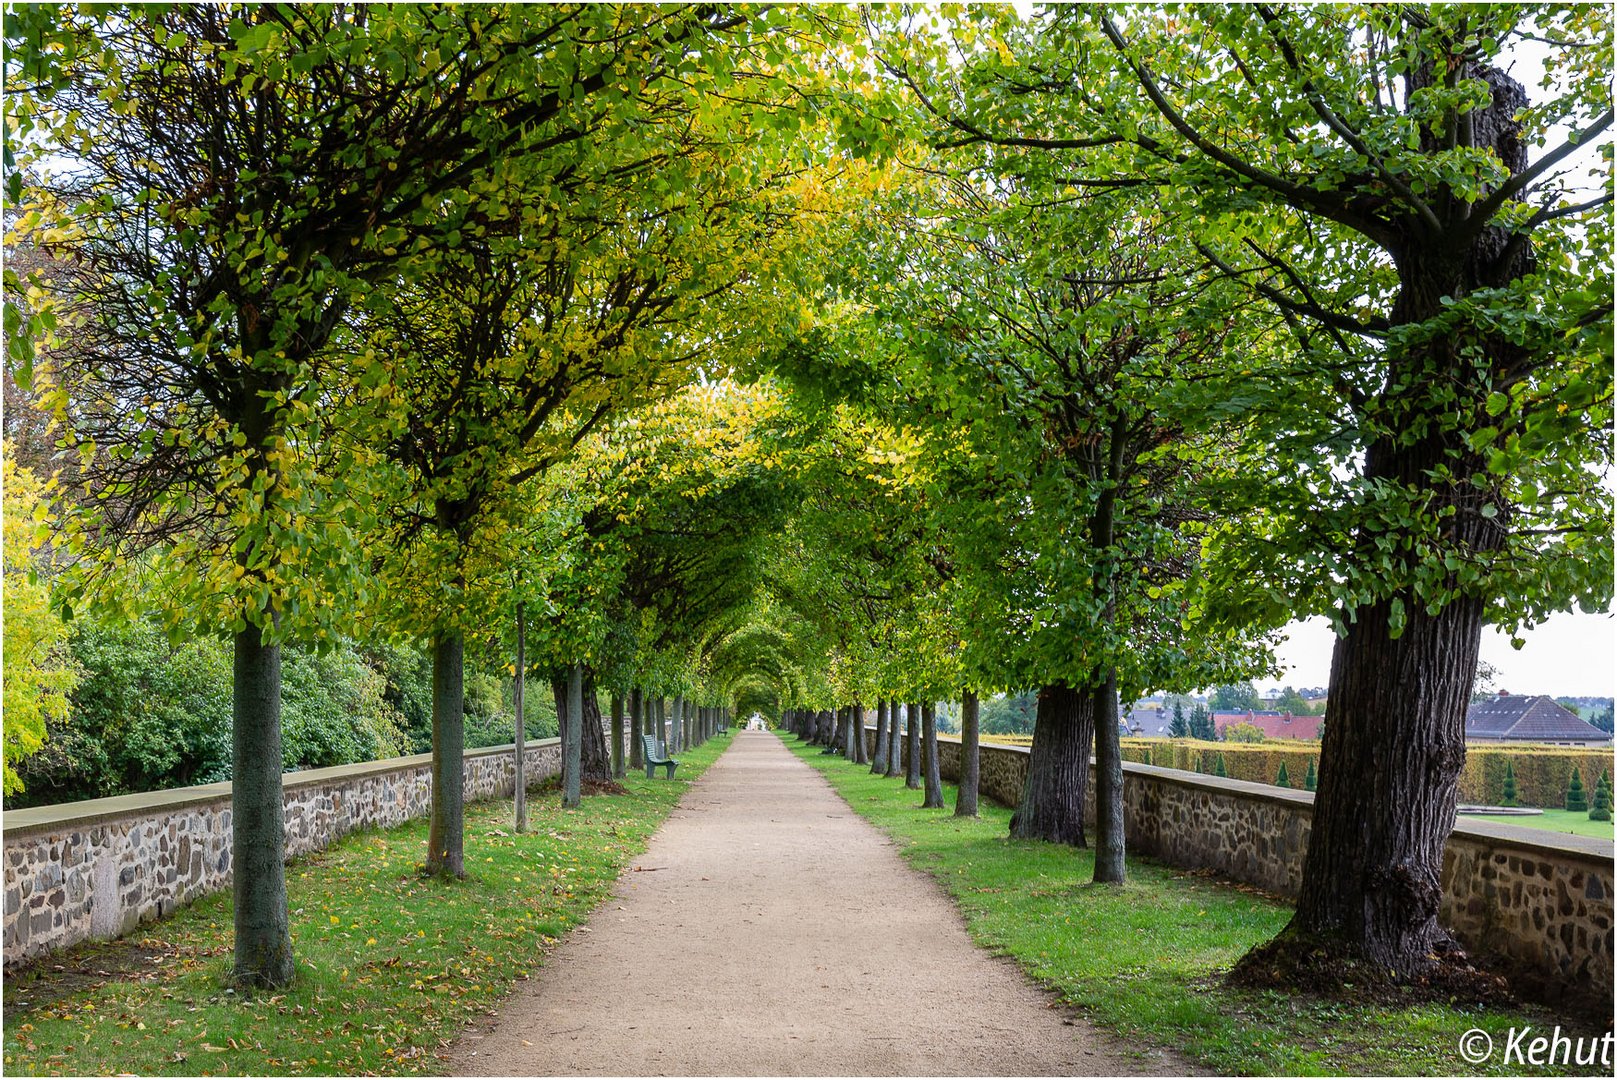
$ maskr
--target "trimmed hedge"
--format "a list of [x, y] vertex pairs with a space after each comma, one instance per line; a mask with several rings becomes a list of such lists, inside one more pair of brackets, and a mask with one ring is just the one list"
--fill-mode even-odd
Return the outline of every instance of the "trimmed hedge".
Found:
[[[1611, 750], [1539, 746], [1491, 747], [1471, 746], [1459, 782], [1459, 801], [1467, 804], [1502, 805], [1504, 797], [1504, 782], [1507, 759], [1515, 775], [1517, 804], [1525, 807], [1562, 808], [1574, 767], [1593, 777], [1613, 762]], [[1282, 762], [1291, 776], [1306, 776], [1309, 761], [1318, 761], [1320, 750], [1318, 743], [1287, 740], [1272, 740], [1257, 744], [1158, 739], [1123, 739], [1124, 760], [1213, 775], [1217, 756], [1223, 753], [1228, 774], [1233, 779], [1272, 784]]]

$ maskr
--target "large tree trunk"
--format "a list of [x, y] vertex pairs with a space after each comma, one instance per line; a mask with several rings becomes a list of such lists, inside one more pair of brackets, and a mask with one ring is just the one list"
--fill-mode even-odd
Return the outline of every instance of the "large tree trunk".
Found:
[[854, 762], [860, 765], [868, 765], [870, 761], [870, 755], [867, 743], [863, 704], [857, 703], [852, 706]]
[[1039, 691], [1034, 735], [1022, 803], [1012, 818], [1010, 832], [1015, 838], [1043, 840], [1086, 847], [1083, 814], [1091, 744], [1094, 737], [1096, 695], [1054, 682]]
[[683, 696], [676, 696], [673, 702], [671, 721], [668, 738], [668, 754], [671, 756], [683, 749], [685, 744], [685, 730], [687, 704]]
[[961, 711], [961, 767], [955, 815], [963, 817], [976, 817], [978, 813], [980, 763], [979, 744], [979, 702], [976, 694], [969, 689], [962, 692]]
[[561, 721], [563, 760], [563, 808], [570, 809], [579, 807], [581, 800], [582, 735], [585, 705], [583, 664], [574, 663], [568, 673], [565, 706], [565, 712], [558, 710]]
[[922, 706], [923, 726], [923, 767], [925, 791], [922, 808], [944, 808], [944, 803], [939, 764], [935, 703], [927, 700]]
[[922, 721], [920, 704], [916, 702], [912, 702], [907, 705], [906, 769], [906, 788], [919, 790], [921, 787], [921, 745], [920, 730]]
[[1480, 639], [1482, 604], [1458, 599], [1433, 618], [1413, 603], [1401, 638], [1388, 635], [1389, 603], [1358, 611], [1358, 620], [1333, 648], [1329, 714], [1323, 742], [1310, 840], [1295, 914], [1279, 945], [1296, 936], [1332, 943], [1350, 958], [1366, 960], [1374, 971], [1412, 978], [1431, 969], [1435, 958], [1456, 948], [1437, 920], [1444, 846], [1455, 819], [1457, 781], [1465, 756], [1463, 725]]
[[[1328, 711], [1309, 843], [1295, 915], [1281, 937], [1244, 957], [1236, 975], [1317, 985], [1321, 975], [1360, 982], [1425, 978], [1457, 949], [1437, 921], [1445, 840], [1454, 822], [1457, 781], [1465, 757], [1464, 722], [1486, 604], [1474, 594], [1459, 594], [1433, 616], [1410, 588], [1396, 595], [1345, 613], [1346, 634], [1333, 647]], [[1359, 411], [1392, 429], [1366, 448], [1364, 480], [1408, 492], [1423, 516], [1442, 523], [1457, 566], [1485, 565], [1505, 543], [1510, 506], [1489, 474], [1486, 450], [1473, 449], [1466, 436], [1489, 425], [1488, 395], [1526, 376], [1525, 348], [1461, 320], [1435, 335], [1422, 330], [1405, 338], [1399, 331], [1427, 323], [1477, 291], [1508, 286], [1534, 271], [1535, 256], [1527, 233], [1461, 216], [1430, 232], [1409, 212], [1404, 243], [1391, 250], [1399, 274], [1383, 393]], [[1529, 162], [1519, 117], [1528, 103], [1524, 88], [1499, 70], [1475, 64], [1462, 74], [1486, 80], [1492, 91], [1490, 104], [1465, 115], [1473, 146], [1491, 150], [1511, 175], [1521, 174]], [[1403, 551], [1399, 524], [1395, 521], [1366, 526], [1355, 539], [1361, 570], [1374, 574], [1385, 559], [1420, 559]], [[1424, 89], [1451, 74], [1447, 62], [1428, 62], [1410, 71], [1411, 88]], [[1440, 153], [1453, 131], [1422, 129], [1421, 152]], [[1418, 565], [1394, 569], [1404, 579], [1434, 568]], [[1400, 635], [1393, 637], [1394, 605], [1406, 616]], [[1460, 591], [1456, 573], [1433, 585]]]
[[234, 636], [233, 683], [232, 880], [235, 947], [232, 980], [238, 987], [275, 989], [287, 985], [295, 976], [284, 871], [284, 815], [282, 770], [280, 649], [277, 645], [263, 645], [261, 628], [250, 624]]
[[888, 702], [884, 699], [879, 699], [877, 705], [877, 720], [873, 752], [871, 756], [871, 773], [879, 776], [885, 774], [887, 767]]
[[1096, 837], [1093, 881], [1100, 883], [1122, 883], [1125, 879], [1125, 851], [1123, 782], [1115, 670], [1111, 670], [1099, 693], [1095, 715]]
[[464, 745], [463, 638], [459, 632], [441, 632], [433, 641], [432, 789], [428, 849], [425, 869], [428, 874], [464, 877], [464, 812], [463, 791]]
[[526, 831], [525, 706], [525, 605], [519, 603], [517, 613], [516, 671], [513, 689], [513, 703], [515, 716], [514, 777], [514, 831], [520, 833]]
[[889, 708], [888, 751], [886, 777], [895, 778], [901, 775], [903, 769], [902, 762], [902, 747], [899, 714], [902, 704], [896, 701], [890, 701]]
[[[581, 783], [608, 784], [613, 779], [613, 765], [606, 738], [605, 729], [594, 682], [593, 668], [582, 664], [582, 680], [581, 699], [582, 721], [578, 728]], [[559, 721], [570, 715], [570, 677], [552, 680], [552, 687]]]

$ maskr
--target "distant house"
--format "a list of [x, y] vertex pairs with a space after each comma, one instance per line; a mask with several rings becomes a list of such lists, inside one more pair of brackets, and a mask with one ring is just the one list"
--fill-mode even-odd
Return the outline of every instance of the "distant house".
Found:
[[1309, 715], [1295, 715], [1289, 712], [1261, 711], [1248, 711], [1242, 712], [1214, 712], [1212, 716], [1214, 726], [1221, 739], [1226, 737], [1226, 728], [1241, 723], [1251, 724], [1262, 730], [1266, 738], [1277, 739], [1318, 740], [1324, 717]]
[[1600, 746], [1612, 743], [1612, 734], [1598, 729], [1545, 695], [1527, 696], [1501, 692], [1498, 696], [1470, 706], [1465, 722], [1465, 738], [1468, 743], [1544, 743], [1579, 746]]
[[1172, 710], [1159, 707], [1154, 708], [1138, 705], [1120, 718], [1125, 737], [1162, 738], [1169, 738], [1173, 717]]

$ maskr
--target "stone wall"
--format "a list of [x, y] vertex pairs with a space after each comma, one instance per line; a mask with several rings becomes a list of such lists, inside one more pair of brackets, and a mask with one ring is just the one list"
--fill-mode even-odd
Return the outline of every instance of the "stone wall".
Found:
[[[4, 816], [4, 966], [91, 938], [112, 938], [207, 893], [229, 887], [231, 879], [230, 784], [224, 783], [6, 812]], [[430, 798], [430, 754], [288, 774], [283, 778], [287, 858], [319, 850], [354, 829], [392, 826], [428, 813]], [[468, 801], [510, 796], [514, 790], [514, 745], [466, 751], [464, 762], [465, 797]], [[559, 740], [547, 739], [526, 744], [527, 774], [531, 786], [560, 771]]]
[[[1492, 957], [1538, 997], [1552, 1002], [1564, 995], [1613, 994], [1613, 842], [1502, 824], [1462, 820], [1453, 830], [1445, 852], [1441, 920], [1471, 952]], [[1130, 850], [1185, 869], [1207, 869], [1289, 899], [1297, 896], [1311, 824], [1314, 793], [1140, 764], [1124, 762], [1125, 835]], [[979, 754], [980, 794], [1007, 807], [1018, 805], [1027, 771], [1028, 748], [984, 743]], [[959, 739], [939, 736], [940, 774], [951, 782], [959, 779]], [[1087, 813], [1093, 821], [1093, 784]]]

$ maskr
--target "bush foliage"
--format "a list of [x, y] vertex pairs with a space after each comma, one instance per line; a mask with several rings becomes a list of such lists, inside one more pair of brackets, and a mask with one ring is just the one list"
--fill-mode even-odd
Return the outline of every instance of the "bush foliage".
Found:
[[[81, 617], [72, 623], [65, 647], [79, 678], [64, 714], [47, 719], [43, 744], [16, 767], [26, 790], [7, 796], [7, 809], [50, 804], [230, 780], [232, 646], [222, 639], [201, 637], [176, 646], [152, 623]], [[322, 653], [289, 646], [283, 649], [283, 769], [310, 769], [426, 752], [431, 749], [431, 663], [423, 648], [392, 644], [364, 649], [347, 643]], [[484, 670], [467, 673], [466, 746], [506, 744], [514, 738], [511, 679], [503, 672]], [[529, 677], [525, 727], [530, 738], [554, 737], [557, 728], [548, 681]]]

